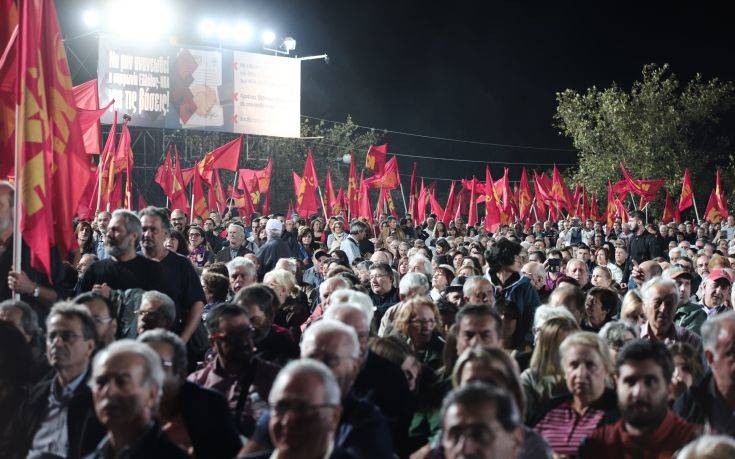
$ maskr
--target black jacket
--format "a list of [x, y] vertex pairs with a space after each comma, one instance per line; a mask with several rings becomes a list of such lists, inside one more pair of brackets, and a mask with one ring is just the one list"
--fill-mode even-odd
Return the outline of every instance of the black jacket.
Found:
[[[33, 439], [48, 411], [48, 398], [50, 394], [52, 379], [41, 382], [32, 388], [27, 399], [22, 403], [13, 421], [0, 440], [0, 457], [6, 459], [25, 458], [32, 445]], [[69, 443], [68, 459], [75, 459], [83, 457], [93, 452], [100, 441], [106, 434], [104, 427], [100, 424], [96, 417], [93, 404], [91, 391], [87, 384], [89, 376], [88, 372], [73, 394], [69, 402], [67, 421], [67, 427]]]
[[[231, 254], [229, 245], [223, 248], [218, 252], [217, 252], [214, 258], [216, 262], [221, 262], [226, 263], [232, 260]], [[236, 252], [236, 256], [243, 256], [247, 254], [253, 252], [247, 248], [244, 243]]]
[[236, 456], [242, 446], [236, 426], [226, 401], [222, 395], [211, 390], [205, 389], [187, 380], [181, 388], [179, 396], [182, 417], [193, 446], [196, 457], [201, 458], [231, 458]]
[[664, 255], [660, 252], [660, 248], [656, 237], [644, 229], [644, 232], [640, 235], [635, 235], [630, 238], [629, 254], [631, 259], [639, 263]]
[[735, 425], [732, 421], [732, 410], [728, 408], [727, 403], [716, 388], [711, 369], [705, 375], [686, 392], [675, 401], [673, 408], [674, 413], [693, 424], [706, 425], [716, 434], [725, 434], [731, 436], [735, 434]]
[[87, 455], [85, 459], [107, 459], [112, 457], [119, 458], [142, 459], [185, 459], [189, 457], [184, 450], [170, 440], [161, 429], [157, 422], [154, 422], [135, 442], [127, 447], [123, 455], [118, 451], [114, 451], [109, 442], [109, 437], [104, 438], [93, 452]]
[[373, 320], [375, 330], [378, 330], [382, 317], [389, 308], [400, 301], [398, 288], [394, 287], [384, 295], [375, 294], [371, 289], [369, 292], [369, 296], [373, 304], [376, 308]]

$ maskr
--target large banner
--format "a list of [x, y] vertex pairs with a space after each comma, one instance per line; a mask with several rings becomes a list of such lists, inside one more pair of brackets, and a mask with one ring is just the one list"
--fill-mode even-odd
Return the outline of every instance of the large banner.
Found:
[[[160, 47], [129, 43], [111, 36], [101, 35], [99, 42], [98, 76], [100, 100], [105, 101], [115, 98], [114, 110], [131, 115], [130, 125], [159, 128], [204, 130], [286, 137], [300, 137], [300, 63], [298, 59], [280, 57], [216, 48], [170, 46]], [[112, 111], [108, 111], [102, 118], [103, 123], [112, 123]]]

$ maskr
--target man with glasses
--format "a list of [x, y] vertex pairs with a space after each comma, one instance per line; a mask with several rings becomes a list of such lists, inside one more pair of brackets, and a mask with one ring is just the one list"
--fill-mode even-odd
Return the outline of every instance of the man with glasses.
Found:
[[92, 453], [104, 434], [104, 429], [95, 417], [90, 388], [85, 384], [89, 378], [89, 364], [97, 339], [95, 323], [85, 307], [66, 303], [58, 303], [51, 309], [46, 323], [47, 331], [46, 342], [48, 359], [55, 372], [51, 381], [42, 382], [31, 389], [27, 399], [23, 402], [8, 430], [0, 440], [0, 457], [12, 459], [51, 457], [80, 458]]
[[209, 389], [215, 390], [225, 396], [241, 433], [248, 437], [252, 435], [256, 420], [263, 409], [273, 381], [281, 368], [254, 355], [253, 336], [254, 330], [244, 309], [234, 304], [225, 304], [213, 310], [208, 316], [206, 324], [215, 358], [201, 369], [189, 375], [188, 380]]
[[[324, 363], [333, 373], [341, 392], [341, 406], [342, 412], [334, 446], [353, 455], [349, 457], [393, 458], [393, 449], [390, 432], [385, 418], [373, 404], [356, 396], [352, 389], [360, 367], [360, 349], [358, 337], [353, 328], [335, 320], [324, 319], [315, 323], [303, 333], [301, 345], [301, 359], [313, 359]], [[256, 452], [270, 448], [266, 427], [272, 423], [271, 419], [273, 410], [270, 415], [260, 419], [255, 433], [244, 449], [248, 452]]]
[[376, 328], [379, 325], [384, 314], [389, 308], [400, 301], [398, 289], [394, 286], [393, 279], [393, 272], [391, 268], [387, 263], [377, 262], [370, 267], [370, 290], [369, 295], [376, 309], [373, 319]]
[[117, 327], [117, 321], [114, 315], [114, 309], [110, 300], [98, 294], [89, 292], [78, 296], [72, 300], [73, 303], [84, 306], [89, 312], [95, 323], [99, 342], [97, 347], [104, 348], [116, 339]]

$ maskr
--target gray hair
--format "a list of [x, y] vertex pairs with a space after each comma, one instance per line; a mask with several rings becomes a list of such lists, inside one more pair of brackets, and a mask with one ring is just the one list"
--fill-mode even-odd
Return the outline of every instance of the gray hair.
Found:
[[334, 291], [330, 297], [330, 306], [328, 311], [339, 305], [346, 304], [360, 308], [365, 314], [368, 320], [368, 323], [372, 323], [374, 312], [376, 308], [368, 295], [359, 291], [348, 289], [339, 289]]
[[324, 319], [312, 323], [304, 332], [302, 336], [302, 350], [305, 342], [316, 339], [318, 335], [323, 334], [339, 333], [347, 337], [353, 346], [352, 358], [358, 358], [360, 354], [360, 347], [358, 338], [354, 328], [339, 321], [328, 319]]
[[38, 322], [38, 317], [35, 311], [26, 303], [22, 301], [9, 299], [2, 302], [0, 302], [0, 311], [6, 311], [14, 308], [21, 311], [21, 326], [26, 334], [33, 338], [37, 336], [40, 331], [40, 328]]
[[698, 459], [702, 458], [711, 459], [727, 459], [735, 457], [735, 439], [729, 436], [723, 435], [705, 435], [697, 438], [684, 447], [676, 456], [679, 459]]
[[409, 260], [409, 264], [413, 262], [421, 262], [423, 265], [423, 272], [427, 278], [431, 278], [433, 272], [433, 268], [430, 261], [422, 254], [417, 254], [412, 256]]
[[[122, 354], [134, 354], [143, 358], [145, 365], [143, 379], [143, 384], [147, 386], [154, 384], [159, 388], [159, 401], [162, 391], [164, 376], [164, 372], [160, 360], [160, 356], [150, 347], [140, 342], [130, 339], [122, 339], [112, 343], [97, 353], [93, 360], [92, 369], [93, 374], [96, 374], [100, 366], [113, 357]], [[94, 390], [95, 378], [90, 378], [88, 384]]]
[[655, 288], [662, 287], [666, 287], [677, 292], [678, 292], [676, 285], [674, 281], [670, 279], [658, 276], [647, 281], [641, 286], [640, 291], [641, 300], [645, 301], [649, 295], [651, 291]]
[[171, 230], [170, 221], [168, 214], [163, 208], [153, 206], [149, 206], [139, 211], [139, 216], [141, 221], [144, 216], [152, 217], [156, 217], [160, 218], [162, 227], [166, 233], [170, 233]]
[[112, 214], [112, 218], [120, 218], [123, 220], [125, 228], [128, 233], [133, 233], [138, 235], [138, 238], [140, 238], [142, 231], [142, 227], [140, 219], [133, 212], [123, 209], [116, 209]]
[[322, 292], [324, 291], [333, 284], [337, 284], [337, 289], [336, 287], [333, 291], [344, 289], [349, 289], [351, 286], [350, 282], [344, 278], [340, 276], [334, 276], [326, 279], [320, 284], [319, 289], [319, 293], [321, 297]]
[[173, 373], [179, 376], [182, 380], [187, 378], [187, 367], [188, 363], [186, 345], [180, 337], [174, 333], [170, 331], [162, 329], [152, 329], [144, 332], [136, 338], [143, 343], [166, 343], [170, 345], [174, 352], [172, 366]]
[[619, 349], [627, 342], [639, 337], [639, 329], [623, 321], [612, 321], [607, 323], [599, 330], [598, 335], [601, 338], [612, 348]]
[[364, 223], [360, 221], [354, 221], [350, 226], [350, 234], [355, 235], [359, 234], [361, 232], [367, 232], [368, 228], [368, 226]]
[[471, 382], [471, 383], [461, 386], [448, 394], [443, 401], [441, 412], [442, 424], [447, 412], [452, 406], [457, 405], [469, 407], [478, 407], [484, 404], [489, 403], [493, 405], [496, 419], [503, 429], [507, 432], [511, 432], [522, 426], [520, 411], [512, 394], [505, 389], [482, 382]]
[[252, 278], [257, 278], [257, 269], [254, 263], [242, 256], [238, 256], [229, 261], [226, 266], [228, 271], [228, 273], [232, 273], [236, 268], [244, 268], [246, 275]]
[[141, 299], [141, 303], [147, 301], [161, 306], [161, 311], [165, 313], [168, 319], [170, 319], [171, 323], [175, 325], [176, 319], [176, 307], [174, 302], [167, 294], [154, 290], [143, 292]]
[[405, 274], [399, 283], [399, 294], [403, 296], [414, 294], [426, 294], [429, 292], [430, 288], [427, 276], [422, 273], [410, 272]]
[[701, 330], [701, 334], [704, 350], [709, 350], [716, 354], [717, 340], [722, 324], [727, 321], [735, 322], [735, 311], [730, 310], [707, 319], [702, 325]]
[[341, 403], [341, 392], [336, 379], [332, 371], [323, 363], [313, 359], [304, 358], [297, 360], [291, 361], [279, 372], [274, 381], [269, 396], [269, 403], [273, 404], [275, 401], [273, 397], [276, 392], [276, 388], [287, 383], [290, 379], [303, 374], [307, 374], [312, 375], [318, 378], [324, 387], [324, 399], [327, 404], [337, 405]]
[[550, 305], [546, 304], [538, 306], [534, 314], [533, 325], [533, 330], [537, 330], [541, 328], [545, 322], [551, 319], [560, 317], [576, 323], [576, 319], [566, 307]]
[[474, 289], [480, 286], [480, 284], [486, 282], [491, 283], [488, 279], [482, 276], [477, 275], [475, 276], [471, 276], [466, 279], [463, 288], [463, 296], [467, 299], [471, 294]]
[[668, 253], [669, 259], [671, 259], [673, 254], [678, 254], [678, 257], [682, 257], [686, 256], [685, 250], [679, 247], [675, 247], [671, 249], [670, 249]]
[[293, 258], [280, 258], [277, 262], [275, 266], [276, 269], [280, 268], [289, 271], [296, 276], [298, 269], [297, 261]]
[[323, 319], [336, 320], [341, 321], [335, 317], [338, 316], [340, 312], [359, 312], [366, 320], [369, 326], [371, 319], [366, 312], [362, 307], [352, 303], [340, 303], [336, 305], [332, 305], [324, 312]]

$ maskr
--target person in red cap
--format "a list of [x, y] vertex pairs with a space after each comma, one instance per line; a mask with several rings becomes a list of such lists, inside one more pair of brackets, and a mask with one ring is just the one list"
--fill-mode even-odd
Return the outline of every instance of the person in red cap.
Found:
[[709, 277], [705, 282], [702, 309], [707, 313], [708, 317], [715, 315], [728, 310], [727, 299], [729, 298], [732, 281], [728, 272], [725, 269], [717, 268], [710, 271]]

